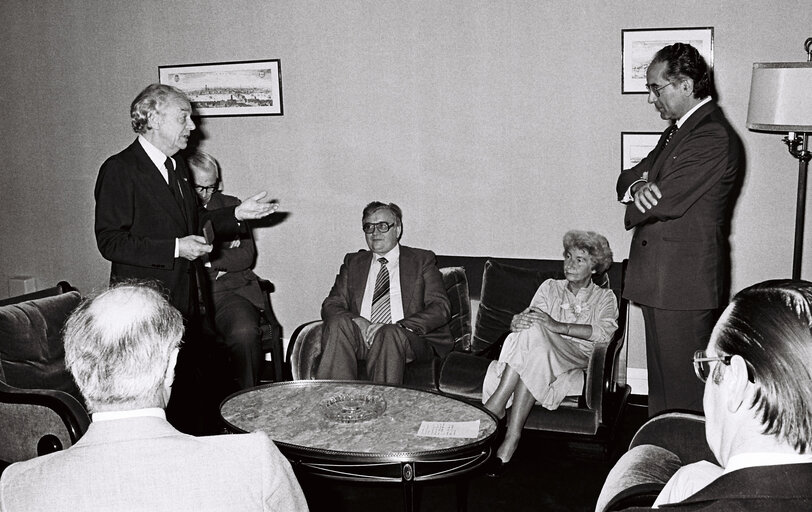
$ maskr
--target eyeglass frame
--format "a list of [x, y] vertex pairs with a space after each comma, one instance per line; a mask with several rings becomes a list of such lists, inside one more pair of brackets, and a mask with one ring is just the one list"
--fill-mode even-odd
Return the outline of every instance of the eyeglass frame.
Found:
[[194, 189], [199, 192], [204, 193], [208, 192], [209, 190], [213, 193], [219, 189], [219, 182], [216, 182], [216, 183], [210, 186], [208, 186], [194, 185]]
[[673, 80], [662, 86], [655, 86], [653, 87], [648, 84], [645, 85], [646, 89], [649, 94], [653, 93], [655, 97], [659, 99], [661, 94], [661, 90], [662, 90], [670, 85], [674, 85], [675, 82]]
[[[706, 357], [706, 350], [697, 350], [694, 354], [692, 360], [694, 368], [695, 374], [700, 381], [705, 383], [707, 378], [703, 378], [699, 363], [706, 362], [711, 362], [718, 361], [723, 363], [724, 365], [729, 366], [732, 360], [732, 355], [719, 356], [713, 357]], [[755, 378], [754, 378], [750, 363], [745, 360], [746, 369], [749, 383], [755, 383]], [[707, 375], [710, 376], [710, 369]]]
[[[701, 382], [705, 383], [708, 377], [703, 377], [703, 373], [701, 369], [700, 363], [705, 362], [712, 362], [717, 361], [722, 362], [725, 366], [730, 365], [732, 359], [731, 355], [711, 357], [707, 357], [705, 350], [697, 350], [694, 354], [692, 360], [695, 374]], [[707, 375], [710, 376], [710, 370]]]
[[376, 230], [380, 233], [386, 233], [392, 229], [398, 223], [388, 223], [384, 221], [374, 223], [362, 223], [362, 229], [365, 234], [373, 234]]

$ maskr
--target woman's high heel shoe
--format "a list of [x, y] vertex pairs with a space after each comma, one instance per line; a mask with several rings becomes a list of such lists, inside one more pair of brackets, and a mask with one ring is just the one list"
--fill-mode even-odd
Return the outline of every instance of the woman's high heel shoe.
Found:
[[503, 461], [498, 457], [494, 456], [489, 462], [486, 471], [486, 476], [493, 478], [498, 478], [502, 475], [508, 463]]

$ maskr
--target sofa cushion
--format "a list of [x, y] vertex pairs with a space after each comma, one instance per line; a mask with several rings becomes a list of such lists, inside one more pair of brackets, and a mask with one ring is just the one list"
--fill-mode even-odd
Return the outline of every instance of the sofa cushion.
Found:
[[453, 350], [466, 351], [470, 350], [471, 338], [471, 307], [467, 277], [463, 267], [445, 267], [440, 269], [447, 294], [451, 304], [451, 319], [449, 323], [449, 328], [454, 339]]
[[81, 299], [79, 292], [74, 291], [58, 295], [0, 307], [0, 362], [2, 366], [5, 382], [14, 387], [26, 389], [54, 389], [67, 392], [82, 401], [81, 395], [72, 377], [65, 367], [62, 329], [67, 318], [79, 303]]
[[510, 323], [513, 316], [527, 308], [541, 283], [550, 278], [563, 278], [563, 271], [540, 271], [508, 265], [489, 259], [484, 266], [481, 300], [472, 339], [472, 352], [476, 354], [484, 354], [500, 345], [510, 330]]

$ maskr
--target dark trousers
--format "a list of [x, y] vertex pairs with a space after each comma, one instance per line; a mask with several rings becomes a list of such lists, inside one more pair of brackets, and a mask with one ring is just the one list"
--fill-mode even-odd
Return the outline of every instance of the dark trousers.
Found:
[[653, 416], [665, 410], [678, 409], [703, 413], [703, 400], [704, 385], [696, 376], [693, 369], [692, 359], [695, 351], [705, 349], [718, 316], [718, 310], [700, 310], [678, 311], [641, 306], [645, 324], [648, 383], [648, 408], [649, 416]]
[[167, 420], [176, 428], [182, 432], [193, 435], [204, 435], [216, 433], [220, 430], [220, 424], [218, 408], [219, 403], [225, 396], [225, 383], [221, 376], [222, 371], [218, 371], [217, 365], [221, 364], [222, 358], [217, 356], [214, 344], [215, 332], [198, 319], [197, 322], [187, 322], [175, 370], [175, 376], [168, 405], [166, 409]]
[[260, 314], [256, 307], [246, 298], [231, 292], [214, 294], [214, 317], [217, 334], [217, 343], [221, 345], [227, 353], [229, 362], [228, 374], [235, 379], [238, 389], [244, 389], [254, 386], [258, 383], [263, 357], [261, 346]]
[[429, 343], [417, 335], [395, 324], [383, 325], [374, 336], [372, 346], [368, 348], [364, 342], [360, 328], [349, 317], [337, 317], [325, 321], [322, 336], [322, 354], [316, 373], [317, 379], [358, 380], [358, 360], [364, 361], [368, 378], [375, 383], [403, 384], [406, 363], [415, 361], [431, 360], [435, 354]]

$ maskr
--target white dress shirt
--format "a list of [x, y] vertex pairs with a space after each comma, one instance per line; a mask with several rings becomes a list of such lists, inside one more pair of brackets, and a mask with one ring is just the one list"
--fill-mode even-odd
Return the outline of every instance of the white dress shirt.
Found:
[[404, 318], [399, 270], [400, 250], [398, 243], [392, 250], [383, 255], [372, 254], [373, 256], [368, 275], [363, 300], [361, 305], [360, 316], [366, 319], [370, 319], [372, 310], [372, 300], [374, 293], [377, 276], [381, 267], [378, 259], [382, 257], [386, 258], [388, 262], [386, 266], [389, 273], [390, 283], [390, 311], [392, 324]]

